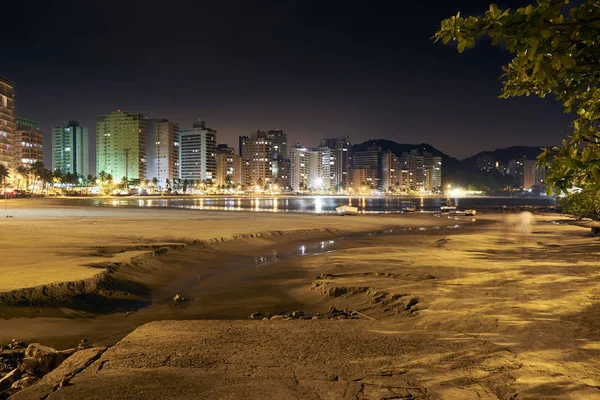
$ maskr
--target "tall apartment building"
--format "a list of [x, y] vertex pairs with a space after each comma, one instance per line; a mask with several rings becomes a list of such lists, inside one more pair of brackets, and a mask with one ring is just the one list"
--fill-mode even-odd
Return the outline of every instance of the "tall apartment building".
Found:
[[258, 130], [252, 132], [248, 137], [240, 137], [240, 141], [242, 148], [242, 157], [247, 161], [250, 185], [265, 185], [271, 183], [273, 176], [272, 165], [273, 161], [272, 142], [267, 132]]
[[438, 191], [442, 189], [442, 158], [431, 153], [427, 152], [423, 152], [424, 160], [424, 167], [427, 172], [427, 178], [426, 183], [425, 190]]
[[377, 170], [372, 168], [353, 168], [351, 171], [351, 185], [357, 190], [361, 190], [362, 188], [371, 189], [375, 189], [377, 184]]
[[39, 161], [43, 163], [43, 135], [39, 128], [39, 124], [35, 121], [17, 117], [16, 120], [16, 128], [14, 138], [14, 144], [13, 167], [17, 168], [20, 166], [27, 166]]
[[147, 176], [146, 139], [146, 131], [147, 119], [141, 114], [118, 111], [98, 116], [96, 122], [96, 173], [103, 171], [111, 174], [116, 182], [121, 182], [124, 178], [129, 180], [136, 179], [144, 180]]
[[319, 147], [311, 149], [304, 148], [297, 146], [291, 150], [290, 157], [290, 167], [291, 177], [290, 181], [291, 189], [296, 192], [309, 189], [319, 191], [328, 191], [331, 189], [330, 180], [330, 149], [327, 147]]
[[337, 138], [325, 138], [321, 140], [320, 147], [328, 147], [330, 150], [330, 186], [336, 191], [344, 188], [350, 186], [351, 152], [351, 146], [349, 138], [339, 137]]
[[234, 149], [225, 144], [221, 144], [217, 146], [216, 160], [217, 170], [217, 176], [216, 181], [217, 185], [226, 185], [230, 184], [237, 185], [244, 183], [243, 174], [242, 157], [235, 153]]
[[288, 159], [288, 155], [287, 134], [283, 130], [278, 129], [274, 130], [269, 130], [267, 133], [267, 137], [271, 142], [273, 158], [274, 160], [283, 159]]
[[477, 160], [477, 169], [488, 172], [490, 172], [496, 168], [496, 161], [495, 157], [493, 153], [483, 153], [478, 155]]
[[291, 185], [291, 161], [289, 158], [281, 159], [274, 159], [272, 164], [272, 168], [273, 182], [277, 184], [282, 190], [286, 191], [290, 189]]
[[401, 190], [430, 191], [440, 190], [442, 187], [442, 162], [441, 157], [435, 156], [428, 152], [421, 152], [417, 149], [413, 149], [410, 153], [405, 152], [400, 156], [398, 161], [399, 183]]
[[524, 157], [512, 160], [509, 160], [506, 171], [506, 174], [515, 177], [519, 186], [523, 188], [525, 184], [524, 169], [524, 165], [525, 157]]
[[391, 189], [396, 190], [398, 183], [398, 160], [396, 156], [393, 152], [388, 150], [382, 153], [382, 174], [381, 178], [382, 182], [381, 186], [384, 191]]
[[239, 144], [238, 150], [238, 154], [243, 157], [243, 148], [246, 141], [247, 140], [249, 140], [249, 136], [245, 135], [243, 136], [239, 136], [238, 146]]
[[11, 167], [14, 159], [14, 152], [13, 147], [15, 130], [14, 99], [14, 84], [6, 78], [0, 76], [0, 163], [8, 167]]
[[180, 169], [179, 178], [183, 180], [206, 181], [217, 182], [217, 163], [216, 159], [217, 155], [217, 131], [206, 127], [205, 121], [199, 120], [194, 122], [192, 129], [181, 129], [179, 133], [179, 167]]
[[163, 119], [151, 119], [147, 121], [146, 139], [147, 151], [147, 175], [148, 179], [152, 179], [157, 178], [159, 187], [165, 187], [167, 180], [179, 179], [179, 124]]
[[[366, 151], [357, 151], [352, 154], [352, 170], [370, 170], [367, 172], [361, 172], [353, 173], [353, 177], [352, 179], [353, 185], [356, 185], [359, 179], [367, 176], [374, 179], [374, 181], [369, 180], [368, 185], [383, 191], [382, 168], [382, 148], [376, 145], [372, 145]], [[365, 182], [360, 181], [364, 184]]]
[[88, 128], [82, 126], [76, 121], [68, 121], [65, 127], [54, 127], [52, 131], [52, 170], [59, 169], [66, 173], [73, 173], [81, 175], [85, 177], [89, 174], [89, 147]]
[[523, 160], [523, 178], [524, 182], [522, 186], [526, 189], [530, 189], [534, 186], [539, 186], [541, 190], [545, 190], [546, 168], [544, 167], [537, 166], [537, 160]]
[[290, 183], [292, 192], [298, 192], [309, 189], [309, 158], [308, 151], [309, 150], [298, 145], [290, 150], [291, 176]]

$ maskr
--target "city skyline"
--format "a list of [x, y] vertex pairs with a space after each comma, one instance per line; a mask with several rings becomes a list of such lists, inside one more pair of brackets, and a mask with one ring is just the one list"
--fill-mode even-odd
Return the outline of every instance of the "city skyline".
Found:
[[[571, 116], [562, 114], [560, 105], [552, 99], [527, 98], [499, 100], [501, 67], [509, 58], [503, 51], [483, 46], [477, 51], [468, 51], [461, 58], [452, 47], [433, 43], [430, 39], [442, 19], [457, 12], [483, 12], [481, 3], [472, 0], [450, 3], [433, 1], [431, 8], [422, 4], [388, 5], [366, 10], [354, 2], [320, 4], [316, 14], [309, 3], [300, 5], [259, 3], [261, 8], [235, 1], [227, 4], [186, 4], [163, 11], [184, 28], [167, 32], [164, 37], [151, 33], [141, 37], [146, 22], [158, 16], [158, 10], [133, 1], [120, 7], [121, 13], [107, 14], [112, 5], [74, 4], [68, 6], [39, 4], [33, 18], [40, 28], [33, 31], [7, 20], [2, 74], [8, 76], [16, 85], [18, 115], [40, 121], [48, 147], [51, 128], [74, 118], [89, 128], [93, 144], [96, 115], [120, 109], [180, 122], [203, 118], [219, 131], [221, 141], [233, 146], [238, 136], [255, 129], [285, 129], [292, 140], [315, 144], [324, 136], [350, 136], [355, 144], [376, 137], [404, 143], [430, 143], [442, 151], [460, 159], [481, 151], [516, 145], [553, 145], [569, 132]], [[76, 33], [54, 20], [61, 15], [73, 15], [89, 22], [86, 31]], [[198, 12], [203, 12], [202, 28], [215, 34], [199, 37], [193, 29]], [[505, 1], [499, 6], [510, 7], [524, 5], [523, 1]], [[10, 4], [16, 14], [32, 5]], [[146, 44], [143, 53], [135, 50], [137, 43]]]

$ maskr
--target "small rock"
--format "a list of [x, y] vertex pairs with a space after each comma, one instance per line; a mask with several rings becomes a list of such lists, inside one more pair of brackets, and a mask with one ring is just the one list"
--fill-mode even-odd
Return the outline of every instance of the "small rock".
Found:
[[22, 375], [22, 371], [20, 371], [17, 367], [10, 372], [2, 378], [0, 380], [0, 392], [1, 392], [11, 387], [14, 383], [15, 382], [20, 379]]
[[38, 360], [34, 357], [26, 357], [21, 360], [20, 367], [22, 371], [29, 370], [33, 370], [37, 368], [38, 364]]
[[184, 302], [186, 299], [178, 294], [176, 294], [173, 298], [173, 302], [176, 304], [178, 304]]
[[81, 350], [86, 349], [91, 347], [91, 346], [86, 338], [83, 338], [79, 343], [77, 347], [78, 350]]
[[23, 349], [27, 347], [27, 345], [24, 341], [20, 341], [16, 339], [12, 339], [8, 346], [9, 349]]
[[303, 316], [304, 314], [304, 312], [302, 311], [293, 311], [290, 316], [293, 318], [299, 318]]
[[10, 388], [11, 392], [15, 393], [28, 387], [35, 383], [38, 379], [36, 376], [28, 374], [17, 381], [13, 383], [13, 384]]
[[155, 255], [160, 256], [166, 255], [169, 251], [170, 249], [167, 247], [161, 247], [157, 249], [156, 248], [155, 253], [154, 251]]
[[59, 363], [63, 361], [67, 357], [59, 356], [58, 352], [54, 349], [37, 343], [31, 343], [25, 351], [25, 356], [31, 358], [35, 358], [38, 362], [37, 369], [40, 373], [45, 374], [53, 370]]
[[264, 315], [263, 314], [259, 312], [254, 312], [256, 313], [251, 314], [249, 318], [252, 319], [263, 319], [264, 317]]
[[269, 319], [272, 320], [283, 320], [284, 318], [284, 316], [282, 315], [274, 315]]
[[420, 300], [416, 297], [414, 297], [410, 299], [405, 307], [405, 310], [409, 310], [412, 306], [416, 305], [419, 301]]

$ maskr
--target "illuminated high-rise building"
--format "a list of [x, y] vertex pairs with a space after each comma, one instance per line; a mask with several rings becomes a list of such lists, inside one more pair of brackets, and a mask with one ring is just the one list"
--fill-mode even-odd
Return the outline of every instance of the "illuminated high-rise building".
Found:
[[383, 191], [391, 190], [389, 189], [395, 190], [398, 185], [398, 161], [396, 155], [391, 151], [389, 150], [382, 153], [382, 174], [381, 178], [382, 182], [381, 187]]
[[180, 149], [179, 154], [179, 167], [180, 169], [179, 178], [183, 180], [205, 181], [216, 182], [217, 178], [217, 154], [216, 131], [206, 127], [205, 121], [199, 120], [194, 122], [192, 129], [181, 129], [179, 135], [179, 145]]
[[8, 167], [12, 166], [14, 158], [14, 151], [13, 147], [15, 130], [14, 99], [14, 84], [6, 78], [0, 76], [0, 163]]
[[20, 166], [27, 166], [39, 161], [39, 162], [43, 162], [43, 135], [37, 122], [27, 119], [16, 117], [16, 128], [14, 138], [14, 156], [13, 167], [17, 168]]
[[85, 177], [89, 174], [89, 147], [88, 128], [82, 126], [76, 121], [69, 121], [64, 127], [54, 127], [52, 131], [52, 170], [59, 169], [65, 173], [73, 173], [81, 175]]
[[339, 190], [350, 186], [351, 174], [351, 146], [349, 138], [341, 137], [336, 138], [325, 138], [321, 140], [320, 147], [328, 147], [330, 150], [330, 186], [335, 190]]
[[221, 144], [217, 146], [216, 164], [217, 162], [217, 176], [216, 181], [217, 185], [238, 185], [243, 183], [243, 170], [241, 156], [235, 153], [234, 149], [225, 144]]
[[287, 159], [288, 157], [287, 134], [283, 130], [278, 129], [274, 130], [270, 130], [267, 132], [267, 136], [271, 143], [273, 159], [276, 160], [283, 159]]
[[145, 180], [147, 168], [146, 149], [146, 131], [147, 119], [141, 114], [117, 111], [109, 114], [98, 116], [96, 123], [96, 173], [98, 174], [102, 171], [111, 174], [116, 182], [120, 182], [125, 178], [129, 180], [136, 179]]
[[248, 168], [249, 180], [251, 185], [267, 185], [272, 183], [273, 175], [272, 167], [273, 161], [272, 143], [267, 132], [258, 130], [252, 131], [249, 136], [240, 137], [240, 142], [242, 146], [242, 156], [247, 162]]
[[179, 179], [179, 125], [166, 119], [149, 119], [147, 122], [146, 136], [147, 156], [147, 175], [148, 179], [152, 179], [156, 178], [160, 187], [166, 187], [167, 179], [171, 182], [175, 179]]
[[327, 191], [331, 190], [330, 181], [330, 149], [327, 147], [320, 147], [309, 149], [301, 147], [298, 145], [290, 150], [291, 176], [290, 182], [292, 191], [299, 192], [304, 190]]

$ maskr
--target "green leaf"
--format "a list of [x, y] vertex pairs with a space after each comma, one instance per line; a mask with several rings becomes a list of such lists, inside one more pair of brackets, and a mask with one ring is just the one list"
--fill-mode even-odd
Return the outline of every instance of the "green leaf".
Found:
[[463, 53], [465, 49], [466, 45], [466, 44], [465, 40], [459, 40], [457, 47], [459, 53]]
[[541, 30], [541, 35], [543, 39], [547, 39], [551, 37], [552, 35], [551, 31], [550, 30], [546, 28]]
[[567, 69], [571, 69], [575, 67], [576, 63], [574, 58], [569, 55], [561, 55], [560, 58], [562, 65]]

